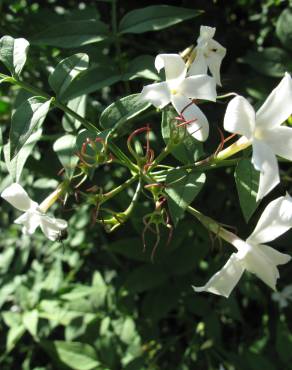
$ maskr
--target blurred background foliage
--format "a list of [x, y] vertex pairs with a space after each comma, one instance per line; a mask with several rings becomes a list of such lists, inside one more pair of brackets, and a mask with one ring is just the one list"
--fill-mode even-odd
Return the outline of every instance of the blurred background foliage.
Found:
[[[39, 232], [30, 238], [21, 235], [20, 228], [12, 223], [17, 215], [7, 203], [1, 200], [0, 237], [0, 369], [44, 370], [65, 369], [88, 370], [161, 370], [213, 369], [266, 370], [292, 369], [291, 263], [282, 267], [277, 292], [273, 293], [258, 279], [246, 273], [229, 299], [206, 294], [195, 294], [190, 285], [203, 283], [223, 265], [231, 251], [229, 246], [212, 239], [206, 230], [188, 215], [177, 225], [170, 245], [166, 247], [167, 231], [163, 236], [152, 264], [150, 256], [154, 238], [147, 234], [147, 249], [144, 254], [141, 240], [143, 215], [150, 212], [151, 203], [144, 197], [129, 222], [110, 235], [105, 233], [101, 225], [92, 224], [92, 206], [69, 199], [67, 207], [56, 206], [56, 212], [69, 221], [69, 237], [61, 243], [50, 242]], [[153, 32], [123, 33], [117, 38], [117, 23], [130, 11], [152, 5], [158, 5], [157, 1], [92, 1], [51, 0], [47, 1], [1, 0], [0, 34], [27, 38], [31, 44], [28, 61], [23, 74], [23, 79], [51, 94], [47, 76], [60, 60], [77, 52], [87, 53], [90, 58], [90, 67], [70, 90], [70, 106], [96, 124], [102, 111], [117, 99], [140, 91], [143, 85], [159, 78], [154, 68], [154, 57], [161, 52], [178, 52], [195, 42], [201, 24], [217, 27], [215, 39], [227, 48], [227, 55], [223, 61], [221, 93], [234, 91], [249, 97], [257, 107], [285, 73], [292, 70], [292, 2], [276, 0], [245, 0], [225, 1], [197, 0], [166, 1], [162, 4], [187, 8], [190, 15], [193, 10], [203, 10], [201, 15]], [[253, 227], [262, 209], [270, 200], [291, 190], [291, 166], [285, 163], [281, 165], [282, 183], [264, 201], [247, 226], [240, 210], [232, 169], [208, 171], [206, 184], [195, 202], [197, 208], [219, 221], [236, 227], [241, 237], [246, 237]], [[79, 124], [59, 111], [53, 109], [47, 117], [41, 139], [33, 149], [20, 180], [33, 199], [40, 200], [56, 187], [61, 178], [58, 173], [62, 166], [53, 150], [53, 143], [66, 132], [76, 134]], [[29, 94], [1, 83], [0, 98], [0, 152], [8, 136], [11, 113]], [[101, 166], [87, 187], [97, 185], [109, 190], [129, 176], [124, 169], [117, 166]], [[227, 99], [215, 105], [209, 104], [203, 107], [212, 128], [206, 151], [213, 152], [220, 141], [216, 126], [221, 127]], [[151, 144], [157, 153], [162, 144], [159, 115], [154, 112], [134, 123], [136, 128], [149, 122], [153, 130]], [[95, 41], [82, 45], [82, 27], [90, 18], [99, 22], [100, 31]], [[133, 194], [133, 188], [110, 201], [108, 207], [117, 210], [125, 209]], [[274, 243], [281, 251], [291, 253], [291, 232]], [[1, 156], [0, 191], [12, 181]], [[122, 146], [127, 136], [122, 136], [119, 141]]]

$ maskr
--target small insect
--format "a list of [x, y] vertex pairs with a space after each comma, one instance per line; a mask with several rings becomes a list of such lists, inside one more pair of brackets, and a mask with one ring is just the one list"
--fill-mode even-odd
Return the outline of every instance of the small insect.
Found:
[[68, 230], [66, 229], [62, 229], [64, 230], [60, 230], [56, 239], [56, 241], [61, 242], [62, 242], [67, 239], [68, 235]]

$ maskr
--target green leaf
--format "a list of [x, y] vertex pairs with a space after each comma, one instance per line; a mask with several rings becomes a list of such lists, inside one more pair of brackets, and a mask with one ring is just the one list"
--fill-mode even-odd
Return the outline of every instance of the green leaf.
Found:
[[241, 159], [238, 163], [234, 174], [238, 193], [241, 209], [245, 219], [247, 223], [256, 209], [258, 205], [256, 199], [258, 190], [259, 182], [259, 171], [256, 171], [250, 160], [251, 159]]
[[292, 70], [292, 64], [290, 55], [285, 51], [279, 48], [275, 47], [264, 48], [262, 51], [249, 51], [246, 56], [242, 60], [243, 62], [249, 64], [253, 69], [262, 74], [266, 76], [275, 77], [282, 77], [287, 70]]
[[42, 97], [32, 97], [22, 103], [15, 111], [12, 117], [11, 123], [10, 134], [10, 143], [11, 157], [13, 158], [20, 150], [31, 136], [34, 131], [42, 125], [45, 118], [50, 108], [51, 100], [47, 100]]
[[100, 367], [100, 362], [98, 361], [96, 353], [93, 347], [88, 344], [77, 342], [54, 341], [53, 346], [60, 361], [61, 361], [72, 369], [77, 370], [95, 370]]
[[165, 190], [168, 196], [168, 205], [173, 222], [175, 227], [178, 222], [184, 213], [188, 205], [193, 201], [200, 191], [205, 181], [206, 177], [204, 173], [192, 172], [182, 169], [179, 170], [173, 171], [167, 175], [166, 182], [166, 188]]
[[19, 76], [23, 68], [26, 61], [28, 49], [29, 47], [29, 43], [26, 39], [22, 38], [15, 39], [10, 36], [3, 36], [0, 40], [0, 59], [5, 65], [9, 70], [13, 76]]
[[85, 71], [76, 78], [70, 85], [66, 91], [63, 95], [63, 100], [69, 100], [79, 96], [91, 93], [99, 90], [105, 87], [110, 86], [120, 80], [121, 80], [121, 75], [117, 73], [112, 66], [103, 67], [105, 66], [94, 66]]
[[30, 136], [24, 145], [13, 159], [10, 159], [10, 141], [3, 148], [5, 163], [9, 172], [11, 176], [14, 181], [19, 182], [20, 177], [25, 164], [34, 147], [41, 137], [42, 133], [42, 128], [40, 128]]
[[70, 48], [79, 47], [83, 45], [100, 42], [107, 38], [108, 34], [108, 29], [105, 23], [98, 20], [90, 19], [86, 20], [82, 20], [70, 21], [55, 24], [38, 34], [32, 41], [34, 44], [41, 45], [46, 45], [58, 47], [63, 48]]
[[72, 82], [77, 76], [88, 68], [89, 60], [88, 54], [80, 53], [71, 56], [62, 60], [56, 67], [52, 73], [49, 77], [49, 83], [52, 88], [60, 99]]
[[24, 334], [26, 329], [25, 328], [24, 326], [20, 324], [21, 325], [13, 326], [11, 327], [8, 332], [6, 343], [6, 351], [8, 352], [12, 350], [23, 335]]
[[127, 274], [127, 278], [125, 284], [126, 288], [132, 293], [137, 293], [149, 290], [151, 290], [155, 287], [159, 286], [165, 282], [168, 278], [168, 274], [164, 271], [163, 271], [159, 265], [144, 265], [137, 268], [133, 271]]
[[33, 310], [31, 311], [27, 311], [23, 313], [22, 320], [23, 324], [26, 329], [33, 337], [37, 337], [37, 333], [38, 319], [39, 318], [37, 310]]
[[172, 26], [185, 20], [194, 18], [202, 13], [201, 11], [179, 7], [172, 6], [166, 5], [155, 5], [133, 10], [128, 13], [124, 16], [120, 22], [119, 27], [119, 32], [123, 34], [124, 33], [135, 33], [137, 34], [149, 31], [156, 31]]
[[76, 137], [72, 135], [68, 134], [59, 138], [54, 144], [53, 149], [56, 153], [60, 161], [64, 168], [69, 179], [71, 179], [74, 173], [75, 169], [76, 166], [78, 162], [78, 158], [76, 154]]
[[284, 10], [283, 11], [278, 19], [276, 26], [276, 33], [282, 43], [287, 49], [292, 50], [292, 12], [291, 8], [288, 8]]
[[130, 61], [127, 71], [123, 77], [124, 81], [137, 79], [138, 78], [143, 78], [151, 80], [157, 81], [161, 80], [155, 69], [154, 64], [154, 57], [153, 57], [149, 55], [141, 55], [136, 58]]
[[162, 113], [162, 135], [164, 140], [167, 145], [174, 130], [178, 134], [177, 139], [177, 143], [172, 149], [171, 153], [176, 159], [185, 164], [193, 163], [200, 158], [203, 154], [203, 147], [202, 143], [193, 138], [192, 136], [187, 133], [185, 127], [181, 127], [177, 128], [177, 126], [175, 118], [178, 114], [171, 108], [169, 109], [165, 108]]
[[150, 103], [140, 100], [140, 94], [133, 94], [120, 99], [113, 103], [105, 109], [102, 113], [100, 117], [100, 125], [104, 128], [113, 128], [117, 132], [121, 129], [124, 124], [131, 120], [150, 107]]
[[[85, 118], [86, 108], [87, 99], [86, 95], [82, 95], [69, 101], [67, 105], [68, 109], [69, 108], [82, 117]], [[80, 120], [78, 120], [70, 115], [65, 113], [63, 116], [62, 121], [62, 125], [65, 131], [70, 132], [74, 132], [74, 131], [79, 129], [81, 125], [81, 124]]]

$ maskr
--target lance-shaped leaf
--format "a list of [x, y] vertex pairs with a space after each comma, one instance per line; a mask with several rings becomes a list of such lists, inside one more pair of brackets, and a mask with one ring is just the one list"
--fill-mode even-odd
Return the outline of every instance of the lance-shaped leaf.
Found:
[[62, 97], [72, 82], [77, 76], [88, 68], [89, 60], [88, 55], [83, 53], [79, 53], [66, 58], [59, 63], [49, 77], [49, 83], [52, 88], [60, 99]]
[[12, 159], [10, 159], [10, 141], [5, 145], [3, 149], [5, 162], [9, 173], [12, 178], [14, 182], [19, 182], [24, 166], [28, 158], [36, 144], [40, 138], [42, 134], [42, 129], [43, 128], [39, 127], [36, 132], [32, 133], [26, 142], [21, 148], [16, 156]]
[[119, 33], [141, 33], [149, 31], [156, 31], [172, 26], [185, 20], [193, 18], [203, 13], [201, 11], [166, 5], [155, 5], [133, 10], [126, 14], [122, 19], [119, 25]]
[[0, 40], [0, 59], [5, 65], [9, 70], [13, 76], [19, 76], [23, 68], [26, 61], [28, 49], [29, 47], [29, 43], [26, 39], [22, 38], [15, 39], [10, 36], [3, 36]]
[[168, 206], [170, 211], [171, 217], [175, 226], [178, 222], [184, 213], [188, 205], [193, 201], [200, 191], [205, 181], [206, 177], [204, 173], [193, 172], [189, 172], [186, 170], [181, 169], [179, 170], [173, 171], [167, 175], [166, 182], [166, 188], [165, 190], [168, 196]]
[[260, 174], [259, 171], [255, 170], [253, 165], [249, 159], [242, 159], [238, 163], [234, 174], [241, 208], [246, 222], [248, 222], [250, 218], [256, 209], [259, 203], [256, 201], [259, 184], [259, 178]]
[[169, 109], [165, 108], [162, 113], [162, 121], [161, 126], [163, 139], [167, 145], [169, 140], [173, 140], [175, 135], [175, 144], [171, 150], [171, 154], [179, 161], [185, 164], [193, 163], [200, 158], [203, 154], [203, 147], [202, 143], [192, 137], [187, 131], [185, 126], [178, 127], [182, 122], [176, 120], [177, 113], [171, 108]]
[[36, 128], [41, 126], [50, 108], [51, 100], [47, 100], [42, 97], [32, 97], [25, 101], [17, 108], [12, 117], [10, 132], [10, 142], [11, 158], [13, 158], [20, 150], [32, 134], [36, 129]]
[[122, 128], [127, 122], [131, 120], [150, 107], [151, 104], [140, 99], [140, 94], [133, 94], [120, 99], [113, 103], [104, 110], [101, 115], [100, 120], [100, 125], [104, 128], [113, 128], [115, 131], [120, 133]]
[[72, 82], [68, 88], [63, 95], [63, 100], [69, 100], [79, 96], [92, 93], [101, 89], [106, 86], [107, 87], [121, 80], [122, 76], [116, 72], [112, 66], [93, 66], [88, 69], [81, 74], [75, 79]]
[[63, 136], [56, 140], [54, 144], [53, 148], [57, 155], [60, 161], [64, 168], [69, 179], [72, 178], [73, 174], [74, 174], [75, 168], [78, 162], [78, 158], [76, 154], [76, 137], [72, 135], [68, 134], [64, 136]]
[[93, 347], [88, 344], [80, 342], [58, 341], [51, 342], [47, 341], [43, 341], [42, 344], [44, 347], [52, 357], [61, 361], [62, 363], [67, 365], [70, 369], [79, 370], [96, 370], [101, 368], [98, 360], [97, 355]]
[[71, 48], [78, 47], [92, 43], [100, 42], [105, 39], [108, 35], [108, 29], [105, 23], [98, 20], [92, 19], [82, 20], [64, 22], [55, 24], [38, 34], [32, 41], [34, 44], [41, 45], [45, 45], [54, 46], [62, 48]]
[[[67, 105], [67, 107], [74, 111], [76, 113], [80, 116], [84, 118], [85, 117], [86, 107], [87, 96], [86, 95], [82, 95], [82, 96], [76, 98], [69, 101]], [[65, 131], [70, 132], [72, 132], [76, 130], [81, 126], [81, 122], [67, 113], [66, 112], [63, 116], [62, 121], [62, 125]]]
[[292, 50], [292, 12], [291, 8], [288, 8], [284, 10], [283, 11], [278, 19], [276, 26], [276, 31], [277, 35], [281, 41], [282, 43], [287, 49]]

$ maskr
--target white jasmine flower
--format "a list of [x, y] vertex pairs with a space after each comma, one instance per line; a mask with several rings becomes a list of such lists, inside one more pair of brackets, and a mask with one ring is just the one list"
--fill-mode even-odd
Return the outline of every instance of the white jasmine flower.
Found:
[[276, 155], [278, 155], [292, 161], [292, 128], [280, 126], [292, 114], [292, 80], [290, 74], [286, 73], [277, 87], [273, 90], [259, 110], [256, 113], [253, 108], [247, 100], [241, 96], [237, 96], [230, 101], [227, 107], [224, 120], [224, 127], [226, 131], [242, 135], [252, 144], [253, 151], [252, 158], [252, 162], [256, 170], [260, 171], [260, 179], [257, 200], [261, 199], [273, 189], [280, 181], [278, 165]]
[[62, 219], [54, 218], [48, 216], [39, 208], [39, 204], [30, 199], [30, 198], [22, 186], [16, 183], [14, 183], [11, 185], [2, 192], [1, 197], [7, 201], [14, 207], [19, 210], [25, 212], [13, 222], [15, 223], [23, 225], [22, 230], [24, 234], [33, 234], [37, 228], [39, 226], [48, 239], [55, 241], [59, 236], [61, 231], [66, 229], [68, 225], [66, 221]]
[[196, 52], [196, 56], [189, 70], [189, 75], [207, 74], [208, 67], [217, 84], [221, 86], [220, 69], [222, 61], [226, 54], [226, 49], [219, 43], [213, 39], [216, 29], [211, 27], [205, 26], [200, 26], [200, 35], [197, 41]]
[[209, 132], [209, 126], [207, 118], [204, 114], [192, 101], [192, 99], [200, 99], [216, 101], [216, 84], [213, 78], [203, 74], [194, 76], [186, 77], [187, 72], [187, 68], [181, 56], [177, 54], [159, 54], [155, 60], [155, 66], [158, 72], [163, 68], [165, 69], [166, 82], [157, 83], [151, 84], [144, 87], [141, 93], [141, 99], [148, 101], [158, 108], [162, 108], [171, 103], [179, 114], [183, 113], [185, 120], [191, 122], [186, 125], [188, 132], [198, 140], [203, 142], [207, 139]]
[[291, 256], [282, 253], [264, 244], [273, 240], [284, 233], [292, 227], [292, 199], [288, 194], [284, 197], [278, 198], [270, 203], [263, 212], [253, 233], [244, 241], [240, 239], [235, 235], [230, 233], [231, 236], [229, 242], [238, 250], [237, 253], [233, 253], [223, 268], [219, 271], [202, 287], [193, 287], [196, 292], [206, 291], [212, 293], [228, 297], [245, 270], [254, 274], [275, 291], [276, 282], [279, 277], [279, 272], [277, 266], [290, 262]]

